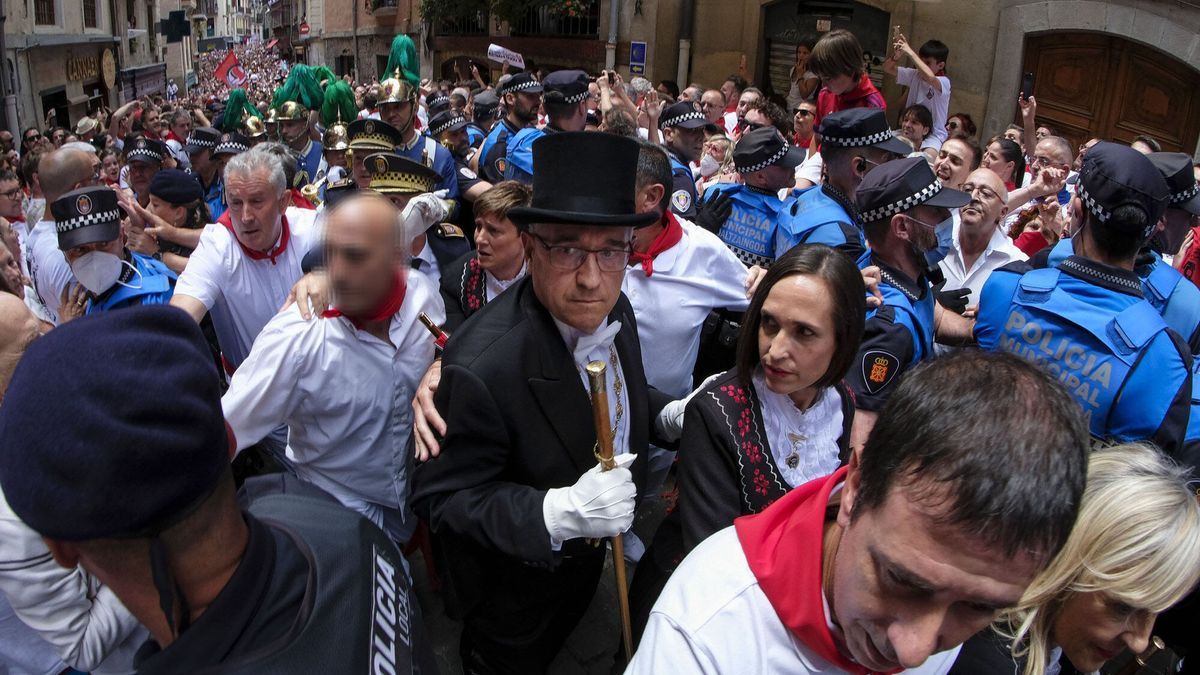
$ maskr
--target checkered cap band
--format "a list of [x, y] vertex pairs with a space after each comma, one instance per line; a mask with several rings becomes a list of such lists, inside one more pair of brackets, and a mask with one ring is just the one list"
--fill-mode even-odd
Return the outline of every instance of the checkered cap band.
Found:
[[942, 184], [936, 177], [933, 182], [918, 192], [899, 201], [861, 213], [862, 223], [871, 223], [903, 212], [927, 201], [944, 189]]
[[120, 209], [112, 209], [114, 210], [99, 212], [94, 212], [65, 220], [56, 221], [56, 233], [63, 234], [81, 228], [93, 225], [120, 221]]
[[1194, 184], [1189, 188], [1179, 193], [1171, 194], [1170, 201], [1171, 205], [1184, 203], [1190, 200], [1200, 193], [1200, 182]]
[[461, 115], [455, 115], [441, 125], [434, 127], [430, 127], [430, 134], [435, 136], [443, 132], [460, 123], [465, 124], [466, 122], [465, 118]]
[[696, 120], [707, 121], [705, 115], [699, 111], [693, 110], [676, 116], [662, 120], [659, 127], [663, 128], [672, 127], [687, 121]]
[[144, 158], [161, 163], [164, 159], [163, 155], [155, 151], [149, 147], [138, 147], [130, 150], [127, 154], [127, 161], [137, 158]]
[[188, 145], [200, 148], [213, 148], [217, 147], [218, 143], [214, 141], [196, 137], [191, 135], [186, 141], [186, 145]]
[[787, 153], [790, 148], [789, 142], [783, 138], [781, 147], [770, 157], [760, 163], [744, 167], [738, 167], [737, 171], [742, 174], [751, 173], [762, 170], [780, 161]]
[[508, 83], [503, 89], [498, 92], [502, 95], [508, 93], [514, 93], [530, 89], [540, 88], [542, 85], [534, 79], [529, 81], [516, 84]]
[[846, 147], [860, 147], [871, 146], [888, 140], [894, 137], [893, 132], [889, 129], [875, 134], [863, 137], [841, 137], [829, 135], [823, 136], [823, 142]]
[[589, 93], [585, 88], [585, 90], [574, 95], [564, 97], [564, 102], [567, 104], [576, 104], [582, 102], [588, 98]]
[[249, 150], [249, 146], [244, 144], [233, 141], [224, 141], [217, 144], [214, 151], [216, 154], [225, 153], [230, 153], [239, 154]]
[[1093, 214], [1100, 222], [1105, 222], [1111, 217], [1112, 213], [1108, 210], [1089, 194], [1081, 182], [1078, 186], [1077, 193], [1087, 210]]

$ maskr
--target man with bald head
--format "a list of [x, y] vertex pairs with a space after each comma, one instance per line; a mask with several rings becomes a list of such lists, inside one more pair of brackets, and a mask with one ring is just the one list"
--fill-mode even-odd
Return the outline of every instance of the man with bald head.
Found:
[[[59, 248], [55, 221], [47, 208], [40, 221], [32, 227], [25, 248], [26, 262], [35, 295], [47, 311], [47, 315], [57, 324], [60, 320], [59, 311], [64, 293], [75, 280], [63, 253]], [[38, 165], [38, 175], [47, 206], [67, 193], [78, 188], [97, 185], [100, 181], [100, 161], [96, 154], [85, 152], [75, 148], [64, 147], [45, 156]]]
[[418, 318], [422, 312], [439, 325], [446, 317], [438, 289], [421, 274], [408, 274], [413, 232], [404, 230], [396, 207], [383, 195], [363, 192], [348, 197], [326, 212], [324, 247], [326, 270], [334, 308], [324, 313], [326, 320], [305, 321], [297, 304], [287, 307], [266, 324], [221, 402], [240, 451], [255, 443], [282, 424], [289, 425], [288, 454], [301, 478], [325, 490], [347, 506], [367, 516], [400, 545], [410, 537], [416, 522], [407, 509], [413, 453], [409, 448], [412, 425], [412, 402], [418, 383], [434, 358], [434, 341]]
[[1072, 168], [1074, 156], [1070, 143], [1060, 136], [1045, 136], [1037, 142], [1028, 165], [1031, 179], [1025, 187], [1014, 190], [1010, 193], [1008, 202], [1009, 214], [1004, 223], [1005, 231], [1015, 221], [1023, 209], [1039, 205], [1049, 198], [1057, 197], [1065, 218], [1067, 205], [1073, 195], [1073, 191], [1066, 181], [1073, 173]]
[[967, 306], [975, 306], [984, 283], [994, 270], [1014, 261], [1027, 259], [1026, 255], [1015, 247], [999, 226], [1007, 213], [1008, 194], [1004, 183], [997, 174], [988, 169], [977, 169], [965, 177], [958, 188], [970, 195], [971, 201], [960, 209], [960, 221], [955, 224], [952, 247], [939, 265], [945, 277], [945, 290], [970, 289]]

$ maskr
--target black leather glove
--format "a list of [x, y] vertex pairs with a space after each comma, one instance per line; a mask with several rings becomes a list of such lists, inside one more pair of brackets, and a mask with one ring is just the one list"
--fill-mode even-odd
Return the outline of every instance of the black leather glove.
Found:
[[969, 288], [965, 288], [949, 290], [944, 290], [945, 284], [944, 281], [933, 288], [936, 301], [945, 309], [961, 315], [966, 309], [971, 291]]
[[707, 231], [717, 234], [732, 211], [732, 196], [728, 193], [719, 193], [715, 191], [706, 199], [701, 199], [697, 205], [697, 211], [695, 223]]

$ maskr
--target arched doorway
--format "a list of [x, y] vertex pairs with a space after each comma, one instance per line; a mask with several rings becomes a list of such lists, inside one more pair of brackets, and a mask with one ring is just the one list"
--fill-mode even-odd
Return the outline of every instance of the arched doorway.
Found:
[[471, 66], [475, 65], [485, 83], [490, 83], [490, 75], [488, 62], [478, 59], [463, 55], [459, 55], [447, 59], [442, 62], [440, 69], [441, 78], [452, 82], [471, 81]]
[[1076, 146], [1094, 136], [1127, 144], [1141, 133], [1157, 140], [1165, 150], [1193, 153], [1200, 135], [1200, 72], [1163, 52], [1118, 36], [1091, 32], [1055, 32], [1025, 37], [1023, 72], [1034, 72], [1039, 123], [1047, 123]]

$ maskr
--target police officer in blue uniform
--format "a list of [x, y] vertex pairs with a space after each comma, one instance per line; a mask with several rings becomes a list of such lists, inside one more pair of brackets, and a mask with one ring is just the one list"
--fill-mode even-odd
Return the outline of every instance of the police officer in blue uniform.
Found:
[[935, 225], [946, 217], [949, 209], [962, 207], [970, 201], [970, 196], [960, 191], [944, 187], [923, 158], [905, 158], [888, 162], [869, 171], [858, 186], [856, 200], [869, 249], [859, 260], [860, 268], [875, 264], [880, 270], [883, 305], [868, 311], [861, 346], [846, 380], [854, 394], [856, 409], [851, 445], [864, 442], [880, 410], [902, 375], [922, 361], [933, 356], [935, 297], [926, 274], [925, 252], [936, 246]]
[[1087, 415], [1092, 435], [1103, 442], [1152, 441], [1171, 456], [1181, 451], [1189, 419], [1192, 392], [1190, 351], [1184, 341], [1145, 298], [1142, 282], [1134, 271], [1139, 249], [1149, 240], [1171, 197], [1166, 182], [1149, 158], [1126, 146], [1103, 142], [1089, 149], [1081, 169], [1077, 193], [1082, 224], [1073, 238], [1073, 253], [1051, 267], [1032, 269], [1025, 263], [1013, 263], [994, 272], [983, 287], [974, 334], [982, 348], [1008, 351], [1044, 365], [1068, 387]]
[[824, 166], [824, 179], [821, 185], [801, 191], [792, 205], [781, 218], [775, 241], [775, 256], [781, 256], [794, 246], [804, 243], [819, 243], [831, 246], [858, 260], [866, 251], [866, 243], [855, 202], [856, 191], [864, 176], [873, 167], [909, 153], [909, 147], [897, 139], [889, 127], [884, 111], [876, 108], [856, 108], [830, 114], [822, 119], [819, 130], [821, 138], [821, 156]]
[[478, 150], [492, 129], [497, 123], [496, 115], [499, 104], [499, 99], [493, 90], [485, 90], [473, 96], [471, 106], [471, 119], [467, 126], [468, 139], [471, 147]]
[[520, 130], [508, 140], [506, 151], [506, 161], [503, 173], [506, 180], [516, 180], [531, 185], [533, 178], [533, 142], [545, 135], [567, 131], [583, 131], [586, 125], [587, 101], [590, 95], [588, 86], [590, 81], [586, 73], [579, 70], [563, 70], [549, 73], [543, 81], [542, 106], [548, 118], [548, 123], [544, 128], [530, 127]]
[[[204, 192], [204, 199], [206, 203], [220, 202], [223, 190], [223, 182], [219, 164], [215, 157], [215, 150], [221, 139], [221, 134], [217, 129], [209, 127], [196, 127], [188, 135], [184, 148], [189, 157], [190, 165], [189, 171], [199, 182]], [[222, 214], [217, 214], [212, 217], [214, 222]]]
[[23, 451], [0, 453], [0, 486], [14, 514], [43, 537], [65, 568], [80, 566], [103, 580], [151, 635], [135, 656], [134, 669], [142, 675], [207, 672], [228, 675], [280, 675], [288, 673], [434, 673], [437, 669], [399, 549], [376, 526], [323, 493], [280, 474], [249, 479], [241, 492], [236, 492], [217, 373], [197, 324], [176, 307], [140, 307], [76, 320], [32, 342], [15, 371], [0, 414], [0, 444]]
[[445, 110], [432, 117], [429, 124], [429, 133], [442, 145], [449, 150], [455, 159], [461, 196], [454, 221], [465, 233], [468, 240], [473, 240], [475, 226], [474, 219], [473, 202], [491, 187], [490, 183], [481, 179], [479, 175], [470, 168], [470, 160], [477, 151], [471, 147], [467, 131], [468, 123], [463, 115], [453, 110]]
[[301, 103], [294, 101], [285, 101], [276, 110], [275, 118], [278, 122], [281, 141], [291, 150], [298, 160], [298, 172], [295, 187], [299, 187], [320, 181], [324, 176], [326, 170], [322, 144], [311, 139], [309, 128], [309, 110]]
[[125, 237], [121, 225], [121, 212], [116, 193], [110, 188], [98, 186], [83, 188], [69, 192], [49, 205], [55, 220], [58, 244], [79, 283], [88, 291], [86, 312], [90, 314], [139, 305], [166, 304], [170, 301], [177, 276], [160, 261], [128, 250], [125, 246]]
[[701, 211], [720, 199], [729, 199], [732, 207], [728, 216], [721, 223], [716, 233], [747, 267], [754, 265], [767, 268], [774, 259], [774, 237], [780, 214], [790, 207], [795, 197], [789, 194], [786, 199], [780, 200], [779, 191], [795, 186], [794, 169], [804, 160], [805, 151], [797, 146], [793, 146], [773, 127], [763, 127], [746, 132], [734, 148], [734, 164], [744, 183], [719, 183], [707, 189]]
[[708, 123], [697, 102], [681, 101], [666, 108], [660, 116], [659, 127], [672, 169], [673, 183], [671, 187], [670, 208], [675, 215], [690, 220], [695, 220], [697, 209], [696, 180], [689, 165], [700, 160], [705, 140], [704, 129]]
[[400, 133], [400, 141], [394, 146], [394, 152], [433, 169], [439, 175], [434, 190], [444, 190], [447, 199], [456, 200], [459, 196], [459, 188], [454, 160], [450, 153], [430, 136], [418, 132], [415, 126], [418, 104], [418, 91], [407, 81], [399, 77], [392, 77], [380, 83], [380, 119]]
[[427, 95], [426, 100], [426, 105], [427, 113], [430, 118], [439, 113], [450, 109], [451, 102], [449, 96], [439, 91]]
[[237, 132], [223, 133], [211, 155], [216, 166], [216, 184], [220, 186], [215, 194], [209, 193], [205, 199], [213, 222], [217, 221], [227, 209], [223, 186], [223, 169], [228, 160], [236, 155], [249, 150], [252, 142], [249, 138]]
[[504, 102], [505, 116], [493, 127], [482, 145], [478, 168], [481, 175], [490, 182], [495, 183], [504, 179], [505, 168], [507, 164], [507, 147], [509, 140], [524, 128], [535, 126], [542, 101], [543, 86], [530, 73], [521, 72], [513, 75], [497, 89], [497, 94]]

